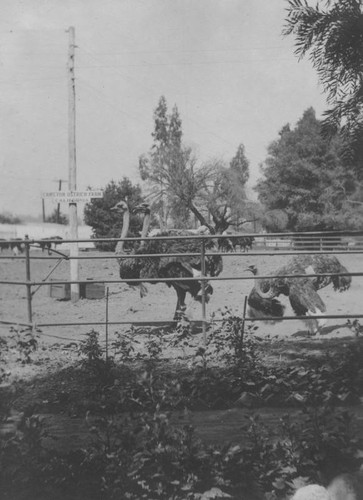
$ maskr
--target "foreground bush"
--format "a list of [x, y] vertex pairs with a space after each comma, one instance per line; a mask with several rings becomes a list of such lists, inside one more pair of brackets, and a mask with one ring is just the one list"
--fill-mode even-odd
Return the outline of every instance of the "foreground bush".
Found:
[[[48, 432], [41, 417], [33, 413], [43, 408], [26, 408], [16, 431], [0, 436], [0, 479], [2, 500], [117, 500], [205, 500], [209, 497], [256, 500], [286, 499], [294, 485], [308, 481], [326, 483], [339, 472], [357, 470], [361, 463], [363, 444], [357, 437], [352, 416], [346, 411], [337, 409], [334, 405], [357, 400], [361, 394], [361, 370], [362, 346], [357, 343], [335, 356], [328, 354], [304, 367], [298, 364], [267, 366], [261, 356], [260, 342], [251, 329], [245, 329], [242, 319], [228, 315], [207, 346], [198, 350], [189, 366], [172, 370], [159, 361], [162, 350], [160, 339], [150, 337], [145, 355], [136, 354], [135, 343], [120, 335], [116, 342], [113, 357], [106, 357], [99, 344], [97, 332], [91, 331], [80, 347], [80, 363], [65, 386], [62, 377], [59, 392], [53, 383], [51, 388], [63, 411], [84, 416], [89, 428], [89, 437], [85, 448], [66, 453], [50, 448]], [[247, 417], [243, 423], [245, 440], [238, 445], [227, 443], [223, 446], [208, 446], [197, 438], [192, 427], [176, 428], [171, 425], [169, 412], [175, 409], [228, 407], [235, 404], [252, 406], [267, 405], [299, 405], [303, 412], [297, 419], [281, 418], [278, 429], [263, 426], [257, 415]], [[182, 324], [174, 341], [185, 344], [190, 342], [187, 324]], [[1, 412], [7, 417], [5, 404]]]
[[206, 499], [211, 492], [240, 500], [246, 493], [248, 499], [285, 498], [296, 481], [328, 482], [337, 472], [357, 470], [361, 463], [363, 444], [355, 437], [352, 417], [349, 413], [326, 407], [306, 408], [297, 424], [287, 416], [282, 418], [278, 429], [266, 427], [260, 423], [258, 416], [249, 417], [245, 424], [248, 437], [243, 445], [208, 446], [196, 437], [192, 427], [174, 428], [170, 423], [168, 414], [158, 411], [117, 416], [113, 415], [93, 418], [87, 415], [90, 437], [87, 447], [66, 454], [44, 446], [44, 438], [49, 437], [41, 418], [35, 415], [23, 417], [16, 434], [0, 437], [0, 480], [3, 500], [81, 499], [100, 500], [130, 499], [161, 500]]

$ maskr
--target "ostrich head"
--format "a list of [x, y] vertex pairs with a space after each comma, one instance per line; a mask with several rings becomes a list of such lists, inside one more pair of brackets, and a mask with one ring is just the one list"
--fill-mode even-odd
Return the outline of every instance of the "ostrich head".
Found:
[[249, 266], [244, 270], [246, 271], [250, 271], [253, 275], [257, 275], [257, 273], [258, 271], [256, 266], [255, 265], [251, 265]]
[[128, 207], [127, 203], [123, 200], [121, 200], [114, 206], [109, 210], [120, 212], [118, 213], [123, 213], [129, 210]]
[[141, 204], [136, 206], [133, 211], [133, 213], [142, 213], [146, 215], [149, 215], [151, 211], [150, 206], [149, 204], [144, 202], [144, 203]]

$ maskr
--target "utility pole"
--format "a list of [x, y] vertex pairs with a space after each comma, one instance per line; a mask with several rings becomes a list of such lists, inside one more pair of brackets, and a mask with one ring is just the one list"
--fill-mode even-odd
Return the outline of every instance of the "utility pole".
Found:
[[[59, 225], [60, 219], [60, 203], [57, 204], [56, 220]], [[68, 181], [63, 179], [59, 179], [55, 181], [58, 182], [58, 191], [62, 191], [62, 183], [64, 182], [68, 182]]]
[[[68, 129], [69, 159], [69, 177], [68, 186], [70, 191], [76, 191], [76, 130], [75, 107], [75, 73], [74, 69], [75, 55], [75, 27], [70, 27], [68, 31], [69, 35], [68, 77], [68, 86], [69, 94], [68, 107], [69, 125]], [[70, 273], [71, 281], [78, 281], [79, 277], [78, 266], [78, 242], [70, 243]], [[70, 239], [78, 239], [77, 203], [71, 202], [69, 205], [69, 217]], [[71, 301], [76, 303], [79, 299], [79, 283], [71, 285]]]

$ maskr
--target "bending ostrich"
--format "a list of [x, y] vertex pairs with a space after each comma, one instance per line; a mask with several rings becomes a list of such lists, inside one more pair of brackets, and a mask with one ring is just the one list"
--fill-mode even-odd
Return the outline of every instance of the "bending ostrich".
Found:
[[[277, 277], [269, 279], [255, 279], [255, 284], [248, 297], [249, 312], [250, 316], [255, 318], [267, 316], [282, 318], [284, 314], [284, 306], [276, 299], [280, 295], [288, 296], [291, 305], [296, 315], [308, 317], [307, 323], [311, 334], [315, 334], [323, 327], [326, 322], [324, 318], [316, 319], [312, 317], [323, 315], [326, 311], [326, 306], [316, 291], [333, 283], [334, 290], [341, 291], [349, 289], [351, 282], [351, 276], [339, 276], [340, 273], [348, 273], [347, 269], [342, 265], [336, 257], [325, 255], [299, 255], [294, 257], [284, 266], [271, 273]], [[324, 274], [326, 273], [331, 275], [313, 277], [285, 278], [282, 276], [297, 274], [301, 275], [308, 274]], [[247, 269], [257, 276], [258, 272], [256, 266], [251, 266]]]
[[[160, 239], [160, 237], [175, 236], [185, 236], [193, 233], [183, 230], [172, 229], [147, 237], [150, 223], [150, 206], [144, 203], [135, 208], [135, 212], [144, 213], [143, 229], [140, 237], [147, 238], [133, 251], [135, 258], [121, 259], [120, 276], [127, 266], [127, 277], [144, 279], [173, 278], [200, 278], [202, 264], [200, 256], [173, 256], [167, 254], [188, 253], [200, 253], [200, 244], [192, 240], [185, 240], [177, 241]], [[173, 287], [177, 294], [177, 301], [174, 319], [179, 320], [186, 308], [185, 302], [186, 292], [190, 293], [195, 300], [201, 301], [201, 282], [197, 279], [188, 281], [174, 281], [166, 282], [168, 287]], [[205, 257], [205, 265], [206, 275], [217, 276], [222, 270], [222, 258], [214, 255]], [[136, 258], [140, 254], [163, 254], [163, 256], [152, 258]], [[213, 291], [212, 286], [207, 283], [205, 288], [207, 302]], [[214, 244], [211, 240], [206, 243], [206, 247], [209, 251], [214, 248]], [[126, 216], [126, 224], [123, 228], [123, 233], [127, 235], [128, 223]], [[122, 208], [124, 202], [119, 202], [114, 209]]]

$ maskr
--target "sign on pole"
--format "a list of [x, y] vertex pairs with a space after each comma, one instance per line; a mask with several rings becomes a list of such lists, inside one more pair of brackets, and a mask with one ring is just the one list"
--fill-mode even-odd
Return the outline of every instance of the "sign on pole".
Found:
[[[70, 191], [66, 191], [46, 192], [42, 193], [42, 199], [52, 201], [58, 204], [61, 203], [68, 203], [69, 207], [69, 219], [70, 235], [71, 239], [76, 240], [78, 239], [77, 203], [84, 202], [88, 202], [94, 198], [103, 198], [103, 190], [92, 190], [78, 191], [74, 190]], [[74, 242], [70, 244], [70, 273], [71, 281], [78, 281], [79, 276], [78, 273], [78, 242]], [[76, 302], [79, 298], [79, 287], [78, 283], [71, 283], [71, 298], [72, 302]], [[72, 174], [74, 177], [74, 173], [72, 170]], [[73, 186], [75, 187], [75, 180]]]
[[58, 203], [68, 203], [89, 202], [93, 198], [103, 198], [103, 190], [86, 190], [84, 191], [64, 191], [48, 192], [42, 193], [42, 198], [51, 201]]

